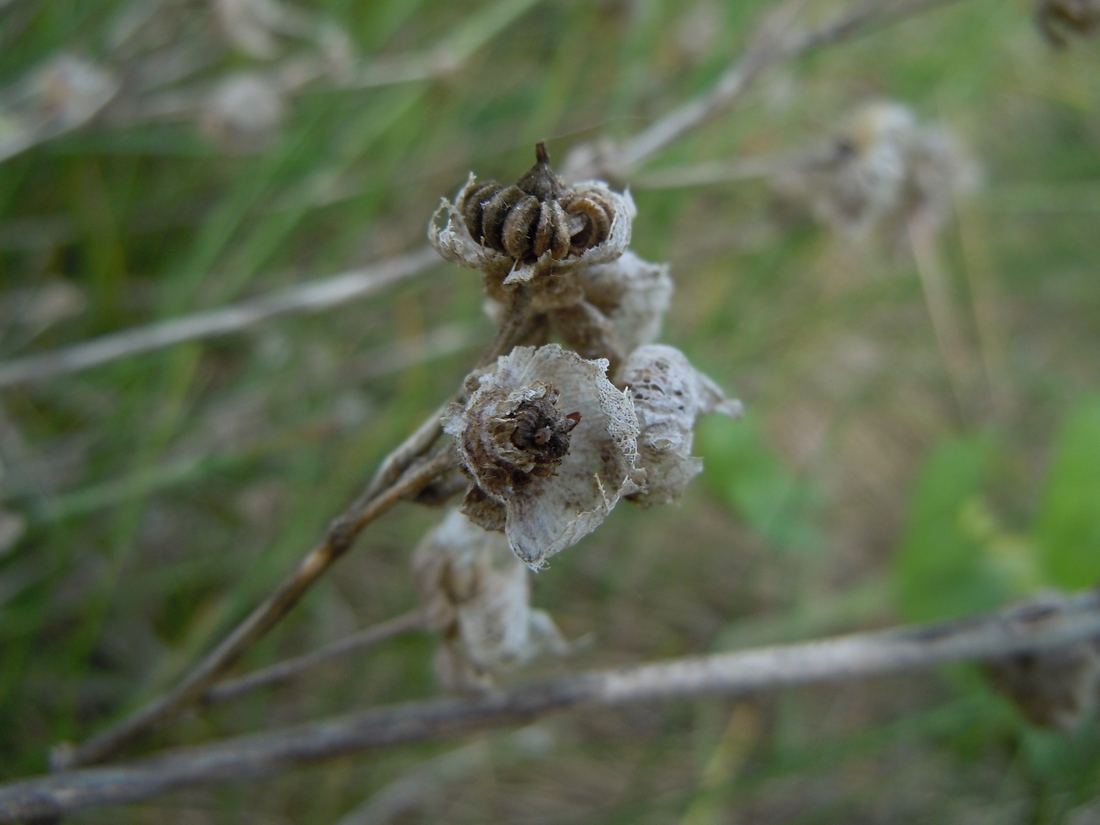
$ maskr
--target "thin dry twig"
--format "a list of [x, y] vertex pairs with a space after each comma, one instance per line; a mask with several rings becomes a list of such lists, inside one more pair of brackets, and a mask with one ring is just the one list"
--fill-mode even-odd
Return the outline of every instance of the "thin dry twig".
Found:
[[1042, 599], [982, 617], [940, 624], [853, 634], [830, 639], [672, 660], [611, 670], [595, 671], [524, 685], [508, 691], [469, 699], [442, 699], [396, 705], [289, 728], [202, 745], [169, 750], [143, 760], [113, 767], [87, 769], [18, 781], [0, 786], [0, 823], [62, 814], [85, 807], [133, 802], [185, 786], [257, 779], [300, 765], [371, 748], [427, 740], [488, 728], [529, 722], [550, 713], [579, 708], [609, 708], [640, 702], [686, 698], [709, 694], [737, 694], [802, 684], [855, 679], [967, 660], [984, 660], [1066, 645], [1100, 635], [1100, 590], [1065, 599], [1057, 609]]
[[746, 93], [763, 70], [780, 62], [803, 56], [822, 47], [844, 41], [927, 10], [959, 0], [908, 0], [902, 3], [891, 0], [866, 0], [819, 27], [802, 33], [792, 32], [793, 21], [804, 5], [804, 0], [789, 0], [764, 19], [743, 56], [727, 68], [708, 92], [675, 108], [627, 141], [610, 159], [610, 169], [596, 171], [622, 176], [635, 172], [657, 153], [679, 138], [731, 107]]
[[318, 312], [374, 295], [387, 287], [425, 271], [439, 262], [438, 255], [429, 246], [415, 252], [320, 280], [310, 282], [236, 304], [107, 335], [63, 350], [35, 355], [0, 363], [0, 388], [38, 381], [90, 368], [123, 358], [183, 343], [207, 339], [245, 330], [274, 318], [290, 314]]
[[426, 628], [426, 617], [422, 610], [417, 609], [380, 623], [373, 625], [307, 654], [286, 660], [238, 678], [224, 681], [212, 685], [201, 698], [201, 702], [208, 705], [225, 702], [259, 689], [286, 682], [318, 666], [363, 650], [400, 635]]
[[239, 625], [174, 688], [128, 717], [78, 746], [61, 747], [55, 750], [52, 761], [53, 767], [58, 770], [89, 764], [108, 758], [183, 708], [197, 702], [218, 678], [290, 611], [308, 590], [351, 546], [362, 530], [404, 498], [418, 492], [454, 465], [454, 458], [449, 448], [408, 468], [397, 480], [375, 495], [364, 494], [346, 512], [331, 523], [323, 538], [274, 592]]

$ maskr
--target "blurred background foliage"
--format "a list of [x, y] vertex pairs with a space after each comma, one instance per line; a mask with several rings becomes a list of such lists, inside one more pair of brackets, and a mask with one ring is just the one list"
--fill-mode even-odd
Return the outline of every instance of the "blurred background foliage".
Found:
[[[645, 171], [794, 152], [823, 138], [861, 101], [892, 98], [957, 135], [982, 168], [981, 186], [960, 199], [936, 247], [954, 328], [947, 347], [938, 338], [912, 250], [837, 236], [758, 179], [659, 189], [636, 185], [635, 251], [670, 263], [678, 290], [663, 336], [747, 405], [744, 421], [706, 420], [695, 442], [707, 469], [676, 508], [618, 508], [602, 528], [537, 576], [534, 598], [579, 645], [569, 662], [541, 662], [513, 678], [963, 615], [1048, 587], [1083, 589], [1100, 580], [1100, 43], [1083, 40], [1057, 51], [1038, 35], [1023, 0], [966, 0], [767, 72], [741, 106], [664, 150]], [[296, 7], [304, 17], [265, 45], [225, 30], [202, 3], [150, 4], [178, 12], [142, 52], [123, 38], [143, 6], [117, 0], [0, 1], [0, 145], [21, 148], [0, 164], [0, 357], [13, 358], [264, 292], [420, 248], [429, 214], [468, 174], [511, 180], [531, 164], [533, 142], [545, 137], [556, 160], [584, 140], [625, 137], [709, 85], [740, 50], [768, 3], [709, 0], [329, 0]], [[490, 335], [475, 273], [442, 264], [380, 295], [321, 315], [278, 320], [247, 333], [150, 354], [0, 393], [0, 775], [44, 771], [48, 745], [85, 736], [167, 687], [275, 584], [363, 484], [379, 460], [454, 389]], [[699, 701], [553, 719], [523, 733], [373, 753], [246, 786], [197, 790], [121, 810], [82, 812], [72, 822], [689, 822], [955, 822], [1100, 823], [1100, 738], [1094, 718], [1070, 735], [1032, 729], [968, 667], [748, 698]], [[195, 741], [433, 693], [431, 637], [414, 633], [300, 681], [181, 721], [159, 735], [160, 744]], [[385, 518], [244, 665], [258, 667], [412, 608], [408, 553], [434, 514], [408, 506]], [[21, 82], [61, 52], [110, 69], [131, 90], [160, 70], [161, 84], [145, 97], [28, 144]], [[346, 82], [304, 81], [253, 134], [237, 135], [202, 103], [234, 72], [289, 72], [303, 54]], [[823, 20], [835, 5], [820, 1], [806, 15]]]

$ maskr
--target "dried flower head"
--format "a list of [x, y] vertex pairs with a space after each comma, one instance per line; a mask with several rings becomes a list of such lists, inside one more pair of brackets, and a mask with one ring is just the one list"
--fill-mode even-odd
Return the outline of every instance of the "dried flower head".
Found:
[[[992, 686], [1008, 697], [1032, 724], [1070, 731], [1095, 707], [1100, 686], [1100, 637], [1058, 647], [986, 661], [984, 670]], [[1014, 618], [1013, 622], [1029, 626], [1044, 625], [1053, 626], [1064, 621], [1064, 597], [1057, 592], [1048, 594], [1040, 603], [1028, 607], [1025, 615]]]
[[275, 138], [287, 115], [287, 105], [282, 88], [268, 76], [254, 72], [240, 72], [223, 78], [204, 102], [199, 122], [203, 134], [229, 151], [244, 153], [262, 150]]
[[1073, 33], [1082, 36], [1090, 36], [1100, 28], [1100, 3], [1095, 0], [1037, 0], [1035, 10], [1036, 22], [1044, 36], [1055, 46], [1064, 47], [1068, 45], [1067, 34]]
[[702, 460], [691, 455], [695, 423], [700, 416], [717, 411], [735, 418], [743, 414], [740, 401], [729, 400], [713, 381], [693, 367], [684, 354], [671, 346], [651, 344], [637, 348], [618, 372], [616, 383], [626, 388], [633, 401], [640, 428], [638, 439], [638, 465], [646, 471], [646, 488], [630, 495], [630, 499], [645, 506], [668, 503], [678, 499], [687, 485], [702, 469]]
[[516, 556], [534, 568], [598, 527], [620, 497], [640, 489], [641, 476], [636, 469], [638, 423], [630, 400], [606, 379], [607, 360], [590, 361], [553, 343], [539, 348], [518, 347], [477, 378], [478, 384], [465, 405], [453, 404], [444, 417], [444, 430], [454, 437], [462, 467], [475, 483], [464, 504], [464, 512], [487, 529], [503, 529]]
[[69, 54], [61, 54], [40, 67], [30, 77], [24, 94], [31, 105], [38, 126], [60, 130], [70, 129], [84, 124], [97, 114], [117, 93], [119, 86], [117, 78], [106, 68]]
[[[473, 174], [451, 204], [445, 199], [429, 225], [429, 237], [439, 253], [447, 260], [481, 270], [490, 297], [506, 301], [511, 287], [572, 272], [575, 268], [617, 259], [629, 245], [632, 220], [636, 211], [629, 193], [617, 194], [600, 181], [588, 181], [567, 187], [551, 168], [544, 143], [537, 146], [537, 163], [513, 185], [505, 186], [495, 181], [479, 182]], [[581, 297], [580, 289], [567, 279], [538, 288], [535, 309], [548, 309], [573, 304]]]
[[898, 238], [904, 235], [909, 221], [917, 221], [931, 228], [939, 228], [949, 216], [954, 192], [967, 190], [976, 184], [977, 173], [956, 140], [943, 131], [920, 126], [909, 108], [896, 103], [876, 102], [859, 109], [831, 145], [776, 176], [776, 185], [781, 193], [805, 202], [817, 219], [852, 237], [865, 236], [876, 230]]
[[414, 582], [421, 602], [427, 612], [430, 626], [440, 632], [440, 644], [435, 661], [436, 677], [449, 690], [476, 690], [491, 687], [493, 672], [525, 663], [544, 651], [564, 653], [567, 647], [549, 615], [531, 607], [529, 574], [525, 566], [512, 554], [504, 537], [473, 524], [455, 509], [445, 519], [420, 542], [412, 557]]

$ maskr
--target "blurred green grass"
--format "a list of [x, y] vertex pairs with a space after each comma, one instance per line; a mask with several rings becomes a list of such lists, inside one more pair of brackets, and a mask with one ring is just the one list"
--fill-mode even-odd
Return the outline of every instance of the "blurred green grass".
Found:
[[[961, 134], [981, 162], [986, 180], [947, 235], [944, 254], [969, 347], [997, 370], [959, 402], [940, 358], [913, 262], [880, 249], [857, 254], [825, 230], [780, 210], [759, 182], [639, 192], [634, 248], [646, 258], [671, 261], [678, 291], [663, 335], [750, 407], [748, 422], [707, 421], [696, 442], [709, 467], [676, 508], [618, 509], [604, 526], [537, 577], [535, 598], [571, 636], [593, 638], [568, 664], [542, 663], [531, 674], [690, 653], [733, 642], [774, 641], [983, 609], [1036, 583], [1083, 587], [1095, 573], [1095, 400], [1100, 377], [1100, 256], [1095, 233], [1100, 197], [1100, 49], [1095, 41], [1054, 53], [1031, 28], [1027, 3], [970, 0], [771, 72], [737, 110], [669, 147], [652, 168], [784, 151], [817, 139], [861, 99], [892, 97]], [[253, 333], [131, 359], [2, 395], [3, 504], [29, 519], [27, 536], [0, 561], [0, 775], [43, 771], [47, 745], [85, 736], [167, 686], [279, 580], [391, 448], [462, 380], [473, 355], [459, 351], [380, 378], [349, 380], [345, 364], [459, 320], [488, 341], [476, 274], [442, 265], [378, 298], [320, 316], [276, 321]], [[554, 157], [595, 136], [623, 137], [710, 84], [743, 45], [766, 2], [348, 2], [318, 3], [369, 57], [448, 43], [470, 55], [461, 68], [435, 81], [300, 96], [281, 136], [259, 156], [228, 156], [186, 124], [78, 130], [0, 165], [0, 239], [0, 285], [6, 294], [62, 281], [80, 288], [87, 309], [32, 335], [16, 325], [0, 330], [0, 356], [37, 352], [383, 258], [422, 245], [428, 215], [469, 171], [506, 180], [529, 166], [532, 142], [547, 137]], [[705, 788], [703, 770], [729, 735], [733, 699], [554, 720], [555, 749], [536, 763], [504, 764], [440, 795], [425, 822], [670, 822], [691, 810], [761, 822], [1093, 822], [1100, 788], [1100, 742], [1094, 723], [1069, 738], [1029, 729], [967, 669], [753, 699], [759, 723], [737, 768]], [[75, 822], [331, 822], [446, 743], [360, 757], [250, 786], [176, 794], [161, 803], [73, 816]], [[433, 693], [430, 638], [411, 635], [303, 681], [173, 725], [158, 742], [184, 742]], [[415, 603], [406, 563], [426, 516], [408, 507], [384, 521], [246, 662], [256, 667], [406, 610]], [[0, 11], [21, 28], [0, 50], [3, 85], [62, 48], [98, 57], [119, 2], [15, 3]], [[922, 597], [960, 564], [973, 574], [941, 604]], [[937, 508], [926, 497], [954, 486], [966, 487]], [[979, 338], [980, 318], [992, 319], [993, 338]]]

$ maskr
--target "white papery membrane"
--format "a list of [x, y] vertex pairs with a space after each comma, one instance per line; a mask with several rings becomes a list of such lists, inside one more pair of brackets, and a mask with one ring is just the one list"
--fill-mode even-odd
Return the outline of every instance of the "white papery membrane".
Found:
[[632, 222], [637, 211], [629, 191], [620, 194], [613, 191], [602, 181], [583, 181], [568, 187], [575, 192], [594, 190], [612, 204], [615, 212], [608, 237], [604, 242], [579, 255], [557, 260], [548, 252], [532, 263], [520, 263], [507, 254], [483, 246], [470, 236], [462, 216], [456, 206], [478, 185], [476, 177], [472, 172], [467, 182], [457, 194], [453, 203], [444, 198], [429, 223], [428, 236], [435, 249], [444, 259], [460, 265], [478, 269], [482, 274], [487, 293], [494, 299], [506, 300], [510, 289], [518, 285], [539, 282], [531, 309], [541, 311], [572, 305], [582, 298], [582, 292], [571, 275], [581, 268], [616, 260], [625, 252], [630, 243]]
[[549, 615], [531, 607], [529, 572], [511, 551], [503, 534], [484, 531], [456, 510], [451, 510], [441, 523], [426, 535], [412, 555], [413, 578], [421, 603], [427, 609], [430, 627], [440, 632], [440, 644], [435, 657], [435, 672], [441, 684], [448, 690], [483, 690], [492, 687], [492, 673], [523, 664], [543, 652], [565, 653], [568, 648]]
[[659, 336], [664, 316], [669, 307], [674, 286], [667, 264], [650, 263], [628, 250], [615, 261], [594, 265], [578, 272], [578, 278], [586, 300], [606, 315], [615, 327], [620, 343], [627, 354], [643, 344], [653, 343]]
[[736, 418], [743, 414], [740, 401], [729, 400], [715, 382], [694, 368], [680, 350], [665, 345], [651, 344], [637, 348], [618, 371], [616, 383], [624, 387], [633, 401], [640, 428], [638, 439], [638, 464], [646, 473], [646, 488], [630, 495], [631, 500], [644, 506], [669, 503], [679, 498], [689, 482], [702, 471], [702, 460], [691, 455], [695, 423], [701, 415], [717, 412]]
[[[645, 475], [636, 468], [638, 423], [631, 400], [606, 378], [607, 360], [588, 360], [555, 344], [538, 348], [520, 347], [499, 358], [494, 368], [479, 376], [479, 386], [465, 405], [453, 404], [443, 418], [444, 430], [453, 437], [463, 467], [487, 498], [504, 509], [504, 533], [515, 555], [534, 569], [543, 566], [548, 558], [579, 541], [602, 522], [621, 497], [641, 490]], [[485, 434], [501, 432], [501, 419], [525, 398], [548, 398], [557, 392], [556, 409], [564, 414], [579, 413], [579, 421], [569, 435], [569, 449], [553, 475], [534, 478], [518, 489], [500, 480], [499, 466], [514, 462], [514, 446], [503, 438], [499, 444]]]

